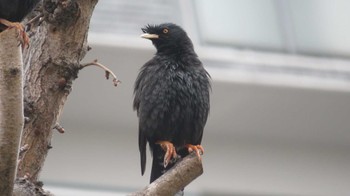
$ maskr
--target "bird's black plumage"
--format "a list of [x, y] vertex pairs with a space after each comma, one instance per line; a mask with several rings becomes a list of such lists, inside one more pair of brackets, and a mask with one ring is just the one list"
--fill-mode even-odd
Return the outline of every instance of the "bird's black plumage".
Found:
[[180, 155], [184, 156], [189, 153], [185, 149], [185, 144], [201, 145], [203, 130], [206, 123], [209, 111], [209, 103], [210, 77], [195, 53], [192, 42], [183, 29], [175, 24], [169, 23], [158, 25], [149, 25], [141, 29], [145, 33], [142, 37], [150, 39], [158, 51], [153, 58], [143, 65], [135, 82], [133, 107], [137, 112], [139, 119], [139, 147], [141, 159], [141, 172], [144, 174], [146, 162], [146, 146], [148, 142], [153, 155], [153, 161], [151, 175], [151, 182], [158, 178], [163, 173], [173, 165], [169, 164], [165, 169], [163, 163], [164, 152], [160, 146], [155, 142], [160, 141], [169, 141], [174, 144], [176, 150]]
[[6, 19], [7, 20], [11, 22], [21, 22], [27, 14], [29, 14], [35, 7], [40, 0], [1, 0], [0, 3], [0, 18]]

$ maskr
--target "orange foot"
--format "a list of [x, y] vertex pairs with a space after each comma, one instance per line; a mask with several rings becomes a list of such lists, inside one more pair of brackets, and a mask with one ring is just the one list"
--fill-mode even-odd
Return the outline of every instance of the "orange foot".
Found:
[[187, 144], [185, 145], [188, 150], [189, 153], [192, 153], [190, 152], [195, 151], [197, 156], [199, 159], [200, 161], [201, 159], [201, 154], [205, 153], [204, 152], [204, 149], [201, 145], [197, 145]]
[[22, 44], [22, 50], [26, 45], [28, 48], [29, 44], [29, 38], [25, 32], [24, 27], [21, 23], [17, 22], [11, 22], [5, 19], [0, 18], [0, 23], [8, 27], [9, 28], [16, 28], [18, 32], [18, 35], [21, 46]]
[[176, 158], [177, 156], [176, 150], [174, 146], [171, 142], [167, 141], [159, 141], [155, 143], [158, 144], [159, 144], [166, 153], [164, 157], [164, 168], [167, 167], [167, 166], [172, 158]]

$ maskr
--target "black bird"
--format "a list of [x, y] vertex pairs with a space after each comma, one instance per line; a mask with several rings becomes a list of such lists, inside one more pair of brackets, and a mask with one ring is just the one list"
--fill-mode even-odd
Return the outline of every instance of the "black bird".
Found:
[[143, 65], [135, 82], [133, 107], [137, 112], [139, 119], [139, 148], [141, 160], [141, 173], [144, 174], [146, 162], [146, 145], [148, 141], [153, 157], [151, 176], [150, 182], [154, 181], [166, 171], [171, 168], [179, 155], [183, 157], [192, 151], [196, 151], [198, 157], [200, 158], [200, 150], [203, 154], [203, 149], [201, 145], [203, 130], [207, 120], [210, 106], [209, 100], [210, 82], [210, 77], [195, 53], [192, 42], [183, 29], [175, 24], [169, 23], [157, 25], [149, 25], [141, 30], [145, 33], [140, 36], [151, 40], [157, 51], [153, 58]]
[[24, 45], [28, 45], [29, 41], [29, 39], [24, 30], [24, 26], [19, 23], [36, 7], [40, 0], [0, 0], [0, 32], [6, 29], [7, 28], [16, 28], [21, 36], [21, 41]]

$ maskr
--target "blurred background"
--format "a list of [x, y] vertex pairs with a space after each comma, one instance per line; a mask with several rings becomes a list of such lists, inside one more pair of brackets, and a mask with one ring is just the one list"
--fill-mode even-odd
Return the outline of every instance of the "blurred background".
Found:
[[51, 149], [41, 175], [47, 189], [58, 195], [76, 195], [93, 196], [122, 195], [142, 189], [149, 181], [151, 158], [148, 153], [146, 175], [141, 176], [137, 138], [138, 133], [136, 112], [132, 111], [133, 85], [140, 67], [156, 52], [150, 41], [140, 38], [141, 28], [148, 24], [171, 22], [181, 25], [188, 33], [195, 45], [195, 49], [212, 78], [211, 110], [202, 143], [206, 151], [203, 157], [204, 173], [186, 188], [186, 195], [195, 196], [221, 195], [266, 196], [343, 196], [350, 194], [350, 14], [350, 1], [344, 0], [148, 0], [100, 0], [93, 15], [89, 35], [89, 44], [92, 48], [82, 63], [96, 59], [113, 70], [122, 82], [116, 89], [110, 81], [105, 80], [103, 71], [94, 67], [87, 67], [79, 73], [79, 77], [73, 84], [73, 91], [69, 96], [61, 118], [61, 124], [66, 130], [65, 134], [54, 133]]

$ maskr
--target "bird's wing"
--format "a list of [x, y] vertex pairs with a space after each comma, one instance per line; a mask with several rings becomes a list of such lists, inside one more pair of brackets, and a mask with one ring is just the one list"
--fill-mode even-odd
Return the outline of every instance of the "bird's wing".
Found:
[[142, 82], [142, 77], [143, 79], [142, 75], [145, 73], [143, 72], [145, 71], [141, 70], [136, 80], [134, 88], [134, 94], [133, 109], [137, 111], [137, 114], [139, 114], [139, 109], [141, 98], [142, 90], [141, 86], [140, 86]]
[[192, 110], [195, 111], [193, 115], [196, 120], [192, 122], [192, 126], [193, 140], [194, 144], [200, 144], [202, 139], [203, 134], [203, 130], [207, 120], [210, 108], [210, 98], [209, 93], [211, 89], [210, 79], [210, 75], [206, 72], [202, 66], [199, 69], [199, 74], [197, 75], [197, 79], [198, 81], [194, 84], [195, 88], [193, 88], [194, 91], [198, 98], [196, 104], [192, 105]]
[[[133, 108], [137, 111], [138, 117], [140, 114], [141, 107], [140, 109], [142, 94], [143, 96], [143, 87], [145, 80], [149, 74], [147, 72], [147, 66], [152, 62], [150, 61], [149, 61], [142, 67], [137, 78], [135, 82], [134, 91], [134, 95]], [[145, 134], [144, 126], [144, 122], [139, 119], [139, 146], [141, 165], [141, 171], [142, 175], [144, 174], [146, 163], [146, 152], [147, 138]]]
[[147, 77], [147, 68], [150, 63], [151, 62], [148, 62], [141, 68], [134, 85], [134, 94], [133, 109], [139, 112], [139, 109], [141, 98], [142, 93], [143, 89], [144, 82]]

